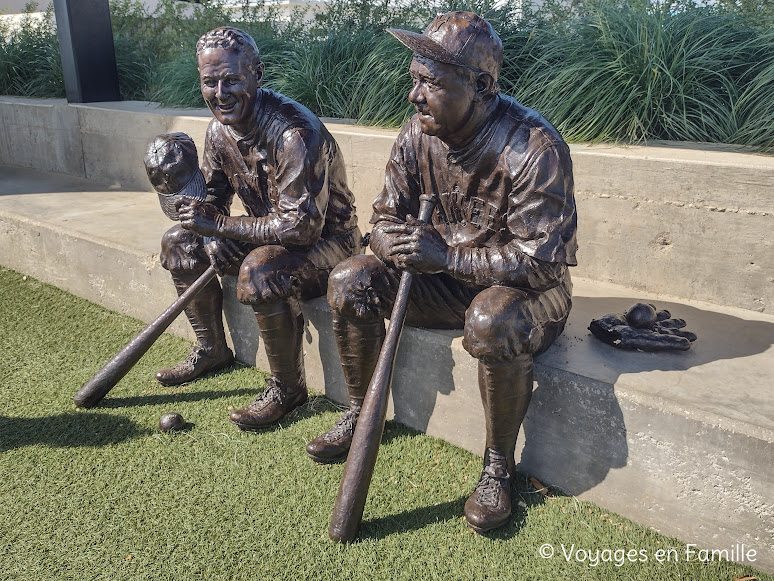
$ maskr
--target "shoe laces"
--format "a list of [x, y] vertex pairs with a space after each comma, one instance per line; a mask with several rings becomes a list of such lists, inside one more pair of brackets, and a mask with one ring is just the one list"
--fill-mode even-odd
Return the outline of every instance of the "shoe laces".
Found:
[[193, 345], [184, 360], [176, 366], [186, 369], [190, 369], [194, 368], [205, 353], [204, 349], [198, 345]]
[[487, 462], [483, 470], [478, 484], [475, 489], [482, 503], [488, 506], [497, 506], [499, 502], [501, 491], [510, 489], [510, 476], [507, 471], [507, 463], [503, 455], [489, 448], [487, 456]]
[[270, 377], [266, 379], [267, 388], [247, 407], [254, 409], [263, 409], [267, 404], [274, 403], [282, 407], [285, 404], [287, 397], [282, 383], [274, 377]]
[[350, 410], [343, 414], [330, 430], [323, 435], [323, 439], [328, 442], [334, 442], [346, 436], [352, 436], [353, 432], [360, 413]]

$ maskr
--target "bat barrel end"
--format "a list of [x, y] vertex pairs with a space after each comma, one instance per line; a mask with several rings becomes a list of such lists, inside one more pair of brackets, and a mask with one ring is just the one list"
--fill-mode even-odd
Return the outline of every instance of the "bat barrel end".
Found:
[[99, 400], [95, 401], [93, 397], [88, 394], [83, 394], [82, 395], [80, 391], [73, 397], [73, 401], [76, 406], [80, 408], [91, 408], [96, 406]]
[[101, 371], [82, 387], [73, 397], [73, 401], [76, 406], [82, 408], [91, 408], [97, 406], [115, 383], [110, 381], [106, 386]]
[[359, 529], [359, 523], [354, 527], [345, 523], [337, 523], [331, 522], [328, 531], [330, 539], [342, 543], [351, 543], [357, 538]]

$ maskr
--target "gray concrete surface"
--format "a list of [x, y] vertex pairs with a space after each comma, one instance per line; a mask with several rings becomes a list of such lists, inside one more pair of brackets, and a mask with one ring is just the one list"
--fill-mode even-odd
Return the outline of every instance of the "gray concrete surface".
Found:
[[[572, 145], [579, 218], [579, 274], [590, 279], [621, 284], [631, 288], [772, 314], [774, 306], [774, 158], [734, 148], [698, 145], [693, 148], [668, 144], [645, 146]], [[141, 158], [148, 140], [160, 132], [187, 131], [201, 147], [210, 116], [207, 110], [163, 109], [152, 103], [132, 102], [68, 105], [62, 100], [0, 97], [0, 163], [55, 171], [130, 190], [149, 191]], [[356, 197], [361, 224], [368, 225], [371, 203], [382, 184], [384, 169], [396, 131], [361, 127], [327, 119], [328, 127], [339, 143], [347, 160], [349, 181]]]
[[[720, 550], [741, 542], [758, 551], [757, 567], [774, 572], [774, 400], [770, 397], [774, 370], [774, 317], [768, 314], [657, 295], [576, 276], [572, 316], [563, 337], [537, 361], [534, 398], [519, 443], [520, 467], [537, 478], [685, 541]], [[0, 243], [5, 250], [0, 263], [112, 308], [149, 322], [175, 298], [167, 273], [158, 264], [158, 240], [170, 223], [163, 215], [153, 192], [115, 190], [88, 180], [15, 167], [0, 167]], [[406, 328], [400, 347], [390, 412], [397, 420], [481, 455], [483, 446], [483, 418], [478, 395], [475, 361], [462, 349], [460, 333]], [[591, 338], [586, 328], [591, 319], [605, 313], [620, 311], [638, 300], [648, 300], [687, 320], [699, 339], [689, 353], [655, 354], [620, 352]], [[330, 313], [322, 298], [306, 303], [305, 353], [310, 387], [344, 402], [345, 394], [330, 326]], [[240, 359], [267, 368], [252, 312], [234, 299], [234, 279], [225, 278], [225, 315], [231, 341]], [[182, 318], [172, 327], [173, 332], [191, 338], [189, 326]], [[81, 386], [68, 386], [72, 394]], [[94, 362], [95, 371], [105, 362]]]

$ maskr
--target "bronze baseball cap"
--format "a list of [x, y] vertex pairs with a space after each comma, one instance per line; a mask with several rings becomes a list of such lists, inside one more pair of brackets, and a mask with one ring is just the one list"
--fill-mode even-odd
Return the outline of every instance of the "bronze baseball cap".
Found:
[[184, 197], [191, 198], [202, 201], [206, 198], [206, 186], [204, 178], [199, 168], [196, 144], [185, 132], [158, 135], [149, 142], [144, 159], [146, 171], [151, 183], [158, 194], [162, 209], [166, 215], [174, 220], [179, 219], [175, 206], [176, 202]]
[[473, 12], [457, 11], [440, 15], [431, 22], [421, 34], [407, 30], [388, 28], [387, 31], [416, 54], [439, 62], [466, 67], [475, 71], [489, 73], [497, 81], [502, 62], [502, 42], [490, 24]]

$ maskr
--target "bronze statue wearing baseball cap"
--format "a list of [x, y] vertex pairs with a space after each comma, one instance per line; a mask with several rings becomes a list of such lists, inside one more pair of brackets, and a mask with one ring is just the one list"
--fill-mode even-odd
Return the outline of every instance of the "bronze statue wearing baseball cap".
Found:
[[[330, 271], [340, 260], [361, 252], [361, 234], [357, 226], [353, 195], [347, 186], [344, 161], [337, 144], [322, 123], [307, 108], [282, 95], [262, 88], [264, 65], [253, 40], [247, 33], [232, 27], [219, 27], [201, 36], [196, 48], [203, 97], [214, 116], [206, 132], [201, 173], [189, 171], [182, 152], [186, 149], [174, 136], [160, 136], [161, 143], [151, 143], [146, 166], [159, 195], [186, 194], [173, 202], [162, 199], [162, 208], [174, 205], [181, 223], [168, 231], [162, 239], [161, 263], [170, 273], [180, 295], [212, 264], [220, 274], [237, 275], [237, 299], [253, 308], [271, 370], [266, 389], [254, 402], [230, 414], [230, 420], [245, 430], [261, 429], [271, 425], [308, 399], [302, 350], [303, 317], [298, 300], [325, 294]], [[183, 362], [156, 373], [158, 381], [166, 385], [180, 384], [232, 364], [233, 355], [226, 343], [222, 315], [222, 289], [216, 278], [194, 298], [185, 311], [199, 341]], [[236, 193], [248, 214], [240, 217], [230, 216], [230, 206]], [[190, 193], [203, 187], [205, 199]]]
[[[486, 445], [481, 479], [464, 507], [467, 521], [479, 533], [505, 525], [511, 513], [511, 483], [515, 468], [515, 442], [533, 390], [533, 357], [545, 351], [562, 332], [571, 307], [571, 282], [568, 267], [576, 264], [576, 217], [571, 160], [568, 147], [558, 133], [540, 114], [499, 93], [497, 81], [502, 61], [502, 43], [489, 23], [471, 12], [452, 12], [435, 18], [422, 34], [390, 29], [390, 33], [415, 53], [409, 69], [414, 85], [407, 97], [418, 111], [402, 129], [394, 145], [386, 169], [385, 186], [373, 204], [371, 247], [374, 254], [353, 256], [336, 267], [329, 277], [328, 300], [333, 310], [334, 330], [351, 399], [357, 402], [368, 386], [385, 332], [384, 317], [389, 316], [402, 269], [415, 272], [405, 323], [426, 328], [463, 329], [463, 347], [478, 360], [478, 380], [486, 423]], [[329, 447], [322, 436], [307, 446], [313, 459], [344, 459], [347, 445], [343, 438]], [[417, 222], [421, 194], [436, 197], [431, 225]], [[357, 408], [350, 415], [349, 427], [357, 423]]]

